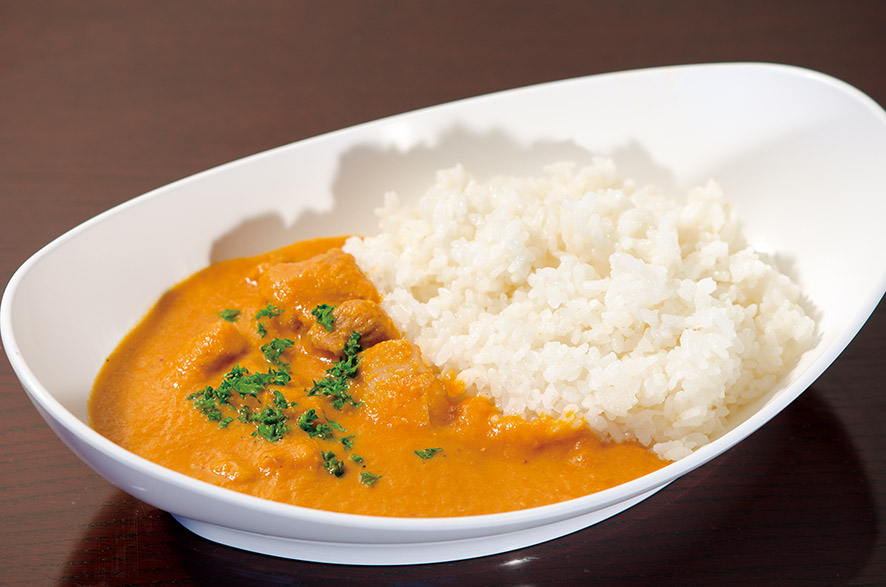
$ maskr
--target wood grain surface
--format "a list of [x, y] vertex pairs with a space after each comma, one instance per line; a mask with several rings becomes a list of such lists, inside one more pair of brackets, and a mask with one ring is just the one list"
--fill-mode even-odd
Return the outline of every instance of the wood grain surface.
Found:
[[[624, 2], [381, 2], [190, 1], [0, 2], [0, 283], [44, 244], [99, 212], [170, 181], [255, 152], [380, 117], [474, 95], [556, 79], [659, 65], [729, 61], [770, 61], [809, 67], [841, 78], [886, 105], [886, 3], [841, 1], [779, 2], [630, 1]], [[69, 585], [202, 584], [293, 585], [331, 582], [412, 585], [534, 584], [675, 585], [886, 585], [886, 541], [880, 526], [886, 512], [886, 446], [884, 364], [886, 309], [882, 305], [841, 357], [798, 401], [736, 448], [616, 518], [561, 539], [508, 554], [446, 564], [389, 568], [322, 565], [272, 558], [217, 545], [190, 534], [167, 515], [115, 489], [71, 454], [41, 420], [4, 359], [0, 361], [0, 585]]]

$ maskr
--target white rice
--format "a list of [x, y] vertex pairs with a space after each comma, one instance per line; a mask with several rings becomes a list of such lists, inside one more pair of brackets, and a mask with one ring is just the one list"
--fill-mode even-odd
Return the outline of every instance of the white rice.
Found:
[[470, 391], [491, 397], [506, 414], [583, 418], [593, 430], [614, 440], [637, 440], [668, 460], [681, 458], [725, 431], [730, 412], [764, 394], [813, 342], [815, 325], [800, 306], [800, 288], [744, 243], [737, 218], [714, 181], [690, 191], [682, 204], [664, 196], [654, 187], [635, 188], [633, 182], [619, 179], [613, 161], [601, 159], [582, 169], [565, 162], [549, 166], [542, 177], [500, 177], [481, 184], [461, 166], [437, 172], [436, 183], [412, 206], [402, 207], [395, 193], [388, 193], [379, 212], [381, 233], [377, 237], [349, 239], [345, 246], [384, 295], [383, 306], [404, 334], [419, 345], [426, 359], [443, 371], [454, 371]]

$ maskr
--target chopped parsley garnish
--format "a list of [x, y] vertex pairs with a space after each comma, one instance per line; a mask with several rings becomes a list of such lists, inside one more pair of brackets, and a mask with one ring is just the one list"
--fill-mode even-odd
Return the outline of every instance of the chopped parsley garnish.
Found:
[[280, 409], [286, 409], [286, 408], [295, 406], [298, 404], [295, 402], [288, 402], [283, 395], [279, 390], [272, 390], [274, 397], [274, 405]]
[[413, 452], [422, 459], [429, 459], [433, 457], [437, 453], [443, 450], [440, 446], [436, 448], [430, 448], [419, 450]]
[[282, 363], [279, 358], [282, 353], [288, 348], [294, 344], [294, 340], [283, 338], [285, 339], [275, 338], [275, 339], [261, 347], [261, 350], [268, 362], [274, 365], [280, 366], [285, 365], [288, 369], [288, 364]]
[[221, 318], [229, 322], [236, 322], [240, 314], [240, 310], [234, 309], [226, 309], [217, 313]]
[[267, 389], [268, 385], [286, 385], [291, 377], [288, 372], [281, 369], [271, 369], [266, 373], [249, 373], [248, 369], [237, 365], [225, 375], [222, 382], [215, 393], [228, 397], [234, 392], [242, 399], [246, 397], [257, 398], [258, 393]]
[[341, 359], [334, 367], [336, 370], [336, 375], [343, 377], [352, 378], [356, 377], [358, 368], [359, 358], [358, 353], [363, 350], [360, 341], [361, 336], [357, 331], [352, 331], [344, 346]]
[[320, 422], [315, 410], [312, 408], [302, 414], [297, 421], [298, 426], [308, 434], [312, 438], [316, 436], [322, 439], [334, 439], [333, 429], [330, 425]]
[[360, 473], [360, 481], [367, 486], [371, 486], [381, 478], [381, 475], [376, 475], [366, 471]]
[[314, 381], [313, 387], [307, 392], [309, 396], [320, 395], [332, 398], [332, 406], [339, 410], [349, 403], [355, 407], [361, 405], [348, 394], [348, 382], [357, 375], [359, 363], [359, 353], [362, 349], [359, 342], [360, 334], [356, 332], [352, 332], [344, 347], [341, 358], [327, 370], [327, 376], [318, 381]]
[[346, 432], [347, 430], [342, 426], [336, 422], [331, 420], [330, 421], [327, 417], [327, 422], [330, 427], [341, 432]]
[[286, 385], [291, 378], [287, 370], [270, 368], [267, 373], [253, 373], [238, 364], [223, 376], [222, 381], [216, 389], [209, 386], [198, 392], [190, 394], [186, 398], [193, 401], [195, 407], [211, 421], [219, 422], [219, 428], [225, 428], [234, 420], [233, 416], [225, 416], [222, 411], [222, 406], [227, 406], [231, 410], [235, 409], [230, 400], [235, 392], [240, 399], [250, 397], [257, 400], [260, 393], [269, 390], [274, 396], [273, 404], [266, 405], [262, 410], [254, 410], [247, 405], [241, 405], [236, 411], [240, 422], [256, 424], [256, 430], [252, 436], [260, 436], [272, 442], [280, 439], [291, 428], [287, 425], [288, 417], [282, 410], [297, 404], [288, 402], [280, 391], [268, 389], [270, 385]]
[[256, 312], [255, 319], [257, 322], [257, 330], [262, 339], [267, 333], [267, 329], [261, 321], [262, 318], [272, 318], [280, 315], [283, 310], [270, 303], [265, 307]]
[[[289, 402], [281, 391], [270, 386], [285, 386], [291, 381], [290, 364], [282, 359], [283, 352], [296, 343], [288, 338], [275, 338], [260, 348], [269, 365], [267, 373], [252, 372], [238, 364], [225, 373], [217, 387], [208, 386], [186, 397], [194, 403], [194, 407], [221, 428], [227, 427], [236, 418], [240, 422], [256, 426], [252, 435], [273, 442], [280, 440], [291, 428], [287, 409], [296, 406], [297, 402]], [[334, 407], [340, 410], [346, 405], [360, 406], [348, 393], [348, 382], [357, 375], [359, 367], [360, 335], [353, 331], [345, 344], [340, 359], [328, 369], [324, 378], [315, 382], [312, 388], [306, 391], [308, 395], [322, 395], [330, 398]], [[348, 432], [342, 425], [325, 417], [321, 419], [314, 408], [302, 413], [296, 420], [297, 426], [311, 437], [334, 441], [336, 432]], [[339, 478], [345, 473], [344, 463], [331, 450], [322, 453], [324, 468], [331, 474]], [[271, 304], [255, 313], [258, 332], [263, 338], [268, 332], [261, 319], [279, 316], [283, 310]], [[333, 306], [321, 304], [312, 312], [323, 327], [331, 331], [334, 325]], [[232, 322], [239, 318], [240, 310], [227, 309], [217, 314], [223, 319]], [[379, 476], [364, 472], [360, 480], [367, 485], [375, 484]], [[344, 449], [352, 449], [354, 435], [338, 438]], [[253, 401], [236, 406], [231, 401], [235, 396], [243, 401], [251, 397]], [[362, 457], [351, 455], [351, 461], [363, 463]]]
[[268, 378], [268, 384], [275, 385], [285, 385], [289, 383], [291, 376], [288, 369], [288, 365], [285, 365], [285, 369], [281, 368], [276, 370], [271, 368], [270, 367], [267, 374]]
[[325, 451], [321, 453], [323, 460], [323, 464], [327, 472], [337, 477], [341, 477], [344, 473], [344, 463], [338, 459], [337, 459], [333, 451]]
[[254, 411], [247, 405], [241, 405], [238, 411], [238, 421], [245, 423], [249, 423], [253, 421]]
[[291, 427], [287, 424], [288, 418], [285, 413], [274, 405], [266, 405], [262, 411], [253, 413], [251, 421], [257, 424], [257, 429], [251, 434], [254, 436], [260, 436], [269, 441], [274, 442], [280, 440]]
[[318, 323], [326, 329], [326, 331], [332, 331], [334, 328], [334, 318], [333, 314], [334, 306], [327, 304], [320, 304], [313, 309], [311, 313], [316, 319]]
[[225, 428], [233, 419], [229, 417], [224, 417], [220, 406], [229, 404], [230, 393], [214, 389], [209, 385], [202, 390], [188, 395], [187, 399], [192, 400], [196, 409], [202, 413], [211, 421], [218, 422], [219, 428]]
[[315, 409], [311, 408], [302, 414], [298, 419], [297, 423], [299, 426], [301, 428], [307, 432], [311, 432], [314, 430], [312, 422], [318, 419]]
[[266, 317], [276, 317], [282, 313], [282, 309], [279, 308], [269, 303], [266, 307], [261, 309], [256, 313], [255, 318], [257, 320]]
[[222, 383], [218, 387], [219, 392], [223, 391], [229, 395], [231, 391], [236, 392], [241, 399], [248, 397], [257, 397], [258, 393], [264, 390], [265, 386], [264, 377], [260, 374], [249, 374], [248, 369], [239, 366], [238, 364], [224, 376]]

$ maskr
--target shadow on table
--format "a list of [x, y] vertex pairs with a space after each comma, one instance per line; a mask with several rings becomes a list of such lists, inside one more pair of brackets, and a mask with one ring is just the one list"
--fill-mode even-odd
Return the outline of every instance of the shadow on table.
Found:
[[735, 577], [742, 584], [771, 584], [789, 580], [801, 585], [836, 584], [850, 580], [865, 566], [878, 532], [872, 494], [864, 465], [836, 416], [813, 388], [767, 426], [728, 453], [629, 510], [605, 522], [554, 541], [510, 553], [459, 562], [399, 567], [355, 567], [299, 562], [251, 553], [209, 542], [186, 531], [168, 515], [121, 492], [114, 493], [73, 548], [59, 584], [66, 585], [155, 582], [183, 584], [294, 585], [346, 581], [350, 583], [428, 585], [574, 583], [578, 582], [648, 584], [722, 584]]

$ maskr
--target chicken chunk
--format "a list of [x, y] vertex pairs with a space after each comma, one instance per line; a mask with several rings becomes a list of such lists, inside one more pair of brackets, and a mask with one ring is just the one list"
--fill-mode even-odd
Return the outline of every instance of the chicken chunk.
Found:
[[341, 353], [353, 330], [360, 335], [360, 343], [362, 348], [366, 349], [378, 343], [392, 339], [399, 338], [400, 334], [390, 318], [376, 302], [359, 298], [358, 300], [349, 300], [335, 307], [332, 313], [334, 320], [334, 327], [330, 332], [322, 325], [316, 322], [311, 326], [308, 335], [315, 347], [337, 354]]
[[311, 311], [320, 304], [338, 305], [348, 300], [363, 299], [378, 302], [382, 299], [375, 287], [357, 265], [352, 256], [336, 248], [305, 261], [289, 263], [280, 263], [270, 266], [259, 278], [259, 290], [267, 300], [284, 311], [282, 323], [297, 321], [304, 325], [312, 325], [314, 321]]
[[418, 347], [405, 339], [401, 338], [378, 343], [361, 353], [359, 374], [353, 383], [354, 396], [362, 402], [361, 412], [366, 414], [376, 425], [390, 426], [398, 420], [423, 426], [448, 418], [450, 405], [444, 386], [425, 362]]
[[176, 364], [176, 368], [179, 373], [186, 376], [193, 375], [206, 376], [225, 368], [249, 350], [249, 344], [246, 338], [234, 324], [224, 321], [219, 321], [186, 344], [179, 355]]

